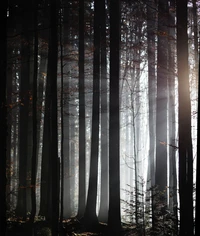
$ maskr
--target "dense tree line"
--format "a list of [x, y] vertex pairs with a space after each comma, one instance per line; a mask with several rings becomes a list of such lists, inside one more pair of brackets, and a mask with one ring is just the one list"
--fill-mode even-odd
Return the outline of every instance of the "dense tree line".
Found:
[[199, 234], [199, 204], [198, 198], [199, 180], [199, 137], [198, 100], [199, 86], [198, 49], [200, 2], [182, 0], [145, 0], [141, 1], [115, 0], [81, 0], [77, 1], [39, 0], [23, 1], [10, 0], [7, 6], [2, 8], [1, 17], [6, 26], [2, 28], [1, 47], [1, 94], [0, 128], [1, 138], [0, 146], [1, 154], [1, 232], [6, 235], [13, 231], [15, 223], [30, 235], [36, 235], [38, 223], [51, 230], [52, 235], [63, 235], [72, 231], [69, 224], [82, 225], [82, 232], [87, 231], [102, 232], [107, 235], [124, 235], [129, 231], [136, 235], [171, 235], [190, 236]]

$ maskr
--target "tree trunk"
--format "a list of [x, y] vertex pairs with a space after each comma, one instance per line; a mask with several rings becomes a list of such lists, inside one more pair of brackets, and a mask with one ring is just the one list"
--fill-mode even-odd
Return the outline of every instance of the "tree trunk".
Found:
[[93, 96], [92, 119], [92, 126], [91, 147], [90, 170], [89, 179], [89, 183], [87, 201], [84, 216], [85, 225], [86, 225], [88, 229], [95, 229], [98, 225], [98, 220], [96, 212], [97, 190], [98, 165], [99, 142], [99, 109], [100, 101], [99, 103], [100, 93], [100, 56], [100, 0], [96, 0], [94, 4], [94, 45], [95, 51], [94, 49], [93, 70]]
[[63, 213], [63, 218], [67, 218], [71, 216], [71, 211], [70, 207], [71, 203], [70, 192], [70, 178], [69, 174], [70, 170], [70, 153], [69, 148], [70, 130], [69, 117], [70, 119], [69, 108], [69, 93], [70, 95], [69, 82], [70, 78], [69, 77], [69, 63], [65, 58], [69, 53], [68, 49], [69, 50], [68, 46], [69, 42], [69, 7], [68, 1], [63, 1], [65, 2], [63, 8], [64, 6], [63, 31], [63, 37], [64, 37], [63, 42], [64, 56], [63, 61], [64, 59], [63, 71], [64, 75], [63, 76], [65, 75], [63, 83], [63, 93], [64, 91], [63, 98], [64, 107], [63, 110], [63, 121], [64, 125], [63, 129], [63, 143], [64, 167], [63, 165], [64, 170], [64, 174], [63, 178], [64, 178], [63, 185], [64, 183], [63, 201], [64, 199], [63, 208], [64, 206]]
[[85, 90], [84, 65], [85, 58], [84, 53], [84, 31], [85, 33], [84, 6], [85, 2], [84, 0], [79, 2], [79, 190], [78, 209], [78, 213], [77, 215], [79, 218], [83, 216], [85, 210], [86, 198], [86, 150], [85, 148], [86, 144], [85, 123]]
[[26, 221], [27, 209], [27, 179], [28, 175], [27, 170], [28, 159], [30, 159], [28, 149], [28, 127], [30, 118], [29, 117], [30, 93], [29, 95], [30, 83], [30, 42], [31, 42], [30, 38], [30, 34], [28, 31], [30, 21], [29, 14], [26, 10], [27, 8], [27, 3], [23, 1], [23, 7], [24, 13], [23, 18], [23, 38], [21, 46], [21, 67], [20, 90], [20, 110], [19, 145], [19, 185], [18, 198], [16, 212], [17, 216], [21, 216]]
[[150, 141], [149, 148], [149, 154], [148, 167], [149, 165], [148, 172], [148, 178], [149, 183], [147, 191], [148, 191], [151, 198], [152, 223], [152, 227], [154, 231], [154, 202], [153, 195], [154, 197], [153, 188], [155, 184], [155, 112], [156, 96], [155, 85], [156, 85], [155, 78], [156, 78], [155, 71], [155, 44], [156, 16], [155, 9], [154, 11], [155, 6], [154, 1], [150, 0], [147, 6], [147, 29], [148, 51], [148, 81], [149, 95], [148, 93], [149, 99], [149, 143]]
[[168, 136], [169, 150], [169, 204], [169, 208], [173, 215], [174, 213], [174, 224], [175, 236], [178, 232], [178, 220], [177, 209], [178, 205], [177, 198], [177, 173], [176, 168], [177, 164], [176, 159], [176, 147], [177, 145], [175, 139], [176, 132], [175, 119], [175, 16], [174, 12], [175, 8], [175, 2], [176, 1], [172, 0], [170, 1], [169, 22], [169, 50], [169, 61], [168, 84], [169, 88], [168, 93], [169, 91], [168, 98], [168, 112], [169, 110], [168, 117], [168, 125], [169, 129], [168, 133], [169, 137]]
[[58, 49], [58, 38], [57, 34], [58, 30], [57, 31], [58, 23], [58, 4], [56, 0], [51, 0], [50, 5], [50, 24], [51, 28], [50, 29], [49, 48], [48, 65], [48, 70], [47, 72], [49, 77], [50, 83], [50, 100], [51, 98], [50, 107], [50, 168], [51, 172], [50, 183], [52, 191], [51, 192], [51, 203], [52, 207], [51, 216], [51, 223], [52, 235], [58, 235], [58, 230], [59, 208], [59, 175], [59, 171], [58, 148], [58, 132], [57, 109], [57, 71]]
[[165, 0], [160, 0], [158, 6], [158, 42], [157, 65], [157, 96], [156, 103], [157, 107], [156, 116], [156, 168], [155, 183], [158, 187], [159, 191], [161, 191], [164, 198], [162, 202], [165, 205], [167, 201], [167, 193], [166, 189], [167, 183], [167, 149], [166, 145], [167, 141], [167, 82], [168, 60], [168, 51], [166, 46], [168, 43], [167, 31], [168, 32], [167, 26], [168, 20], [168, 2]]
[[120, 137], [119, 130], [120, 126], [119, 113], [119, 78], [120, 64], [119, 65], [120, 54], [120, 0], [111, 0], [110, 3], [110, 108], [109, 131], [109, 201], [108, 224], [110, 235], [120, 235], [121, 224], [120, 201], [120, 154], [119, 145]]
[[187, 0], [177, 0], [176, 4], [177, 14], [177, 59], [178, 79], [178, 83], [179, 113], [178, 117], [179, 125], [178, 124], [179, 132], [179, 185], [180, 207], [180, 235], [189, 236], [194, 235], [193, 228], [193, 155], [192, 150], [191, 127], [191, 109], [189, 83], [188, 48], [187, 21]]
[[6, 70], [7, 66], [7, 41], [6, 37], [7, 31], [6, 25], [7, 27], [7, 6], [8, 5], [4, 4], [0, 11], [1, 15], [2, 29], [1, 27], [2, 32], [2, 36], [0, 40], [1, 55], [0, 64], [1, 69], [0, 76], [1, 77], [0, 84], [0, 105], [1, 103], [0, 110], [0, 150], [1, 154], [0, 163], [0, 184], [1, 188], [0, 195], [0, 205], [1, 203], [0, 210], [0, 231], [2, 236], [6, 235], [6, 153], [6, 148], [7, 144], [6, 140], [7, 132], [7, 119], [6, 98], [6, 78], [7, 74]]
[[50, 149], [49, 137], [50, 137], [50, 88], [50, 82], [48, 74], [47, 76], [46, 86], [45, 93], [45, 105], [44, 118], [43, 133], [43, 137], [42, 144], [43, 142], [42, 149], [42, 154], [41, 173], [41, 185], [40, 190], [41, 188], [40, 195], [40, 210], [39, 215], [44, 216], [48, 219], [48, 208], [50, 211], [51, 207], [51, 204], [49, 204], [50, 196], [49, 175], [51, 175], [51, 170], [49, 169]]
[[101, 3], [101, 23], [100, 21], [101, 27], [101, 47], [100, 51], [101, 63], [101, 185], [100, 208], [98, 217], [100, 221], [107, 222], [108, 202], [108, 86], [107, 79], [108, 81], [107, 74], [106, 52], [106, 17], [105, 0], [102, 0]]
[[38, 6], [37, 5], [37, 1], [35, 1], [33, 5], [34, 9], [34, 31], [35, 29], [34, 38], [34, 68], [33, 73], [32, 102], [32, 128], [33, 132], [32, 141], [32, 152], [31, 171], [31, 204], [32, 206], [30, 218], [30, 223], [33, 224], [36, 213], [36, 185], [37, 165], [37, 143], [38, 145], [37, 138], [38, 137], [37, 130], [37, 87], [38, 67], [38, 42], [37, 23], [38, 25], [37, 18], [38, 11], [37, 10]]

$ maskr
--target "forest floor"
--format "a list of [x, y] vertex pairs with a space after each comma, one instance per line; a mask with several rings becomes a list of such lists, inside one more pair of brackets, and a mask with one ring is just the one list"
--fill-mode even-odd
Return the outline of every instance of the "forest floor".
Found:
[[[36, 221], [34, 224], [34, 230], [31, 230], [29, 224], [22, 221], [9, 221], [7, 224], [7, 236], [52, 236], [50, 228], [51, 228], [49, 224], [45, 221]], [[112, 236], [107, 233], [108, 230], [107, 225], [108, 224], [100, 223], [99, 224], [98, 230], [94, 230], [93, 232], [87, 231], [82, 223], [76, 218], [72, 218], [63, 222], [62, 228], [60, 228], [60, 231], [59, 236]], [[134, 228], [135, 227], [130, 227], [123, 225], [122, 230], [120, 235], [123, 236], [135, 236], [139, 235]]]

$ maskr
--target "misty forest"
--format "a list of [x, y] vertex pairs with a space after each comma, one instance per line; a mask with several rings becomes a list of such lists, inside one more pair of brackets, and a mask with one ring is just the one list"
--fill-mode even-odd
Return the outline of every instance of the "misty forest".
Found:
[[140, 236], [200, 236], [200, 138], [198, 114], [200, 108], [199, 97], [199, 43], [200, 1], [193, 0], [34, 0], [10, 0], [0, 6], [1, 16], [0, 101], [0, 234], [10, 236], [73, 236], [77, 235]]

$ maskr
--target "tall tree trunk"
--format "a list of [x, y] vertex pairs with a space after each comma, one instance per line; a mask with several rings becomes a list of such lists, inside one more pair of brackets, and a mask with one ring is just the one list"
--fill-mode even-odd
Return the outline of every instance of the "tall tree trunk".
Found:
[[102, 0], [101, 3], [101, 36], [101, 49], [100, 53], [101, 59], [101, 189], [100, 204], [100, 208], [98, 217], [100, 221], [107, 222], [108, 202], [108, 86], [107, 79], [106, 47], [106, 17], [105, 0]]
[[49, 202], [48, 200], [50, 195], [49, 180], [49, 175], [51, 174], [51, 170], [49, 168], [50, 148], [49, 140], [50, 134], [50, 129], [49, 131], [50, 123], [50, 109], [49, 111], [50, 105], [50, 85], [49, 76], [47, 76], [46, 86], [45, 93], [45, 103], [44, 120], [43, 131], [42, 152], [41, 181], [40, 201], [40, 210], [39, 215], [44, 216], [48, 219], [48, 209], [52, 208], [51, 207], [51, 203], [49, 206]]
[[6, 98], [6, 78], [7, 74], [6, 70], [7, 66], [7, 41], [6, 37], [7, 33], [7, 6], [5, 3], [1, 8], [0, 12], [1, 14], [2, 29], [2, 36], [0, 40], [1, 55], [0, 64], [1, 69], [0, 76], [1, 77], [0, 84], [0, 105], [1, 103], [0, 110], [0, 150], [1, 154], [0, 163], [0, 184], [1, 188], [0, 195], [0, 209], [1, 207], [0, 214], [0, 231], [3, 236], [6, 235], [6, 149], [7, 123], [7, 119]]
[[49, 45], [48, 68], [48, 74], [50, 82], [50, 96], [51, 100], [50, 105], [50, 152], [51, 150], [50, 157], [50, 163], [51, 175], [50, 180], [51, 190], [51, 199], [52, 208], [51, 215], [51, 223], [52, 235], [58, 235], [58, 230], [59, 208], [59, 171], [58, 148], [58, 132], [57, 109], [57, 75], [58, 41], [57, 35], [58, 29], [57, 31], [58, 23], [58, 4], [56, 0], [51, 0], [50, 5], [50, 27], [51, 25], [50, 32]]
[[156, 16], [154, 8], [155, 8], [155, 3], [151, 0], [149, 0], [149, 2], [147, 5], [147, 29], [148, 51], [148, 83], [149, 95], [148, 93], [149, 99], [149, 142], [150, 140], [149, 148], [148, 173], [149, 171], [148, 176], [149, 179], [147, 180], [150, 184], [147, 189], [151, 197], [151, 201], [152, 221], [152, 227], [154, 231], [154, 201], [153, 197], [154, 195], [153, 191], [153, 187], [155, 184], [155, 111], [156, 97], [155, 84], [156, 86], [155, 77], [156, 79], [155, 70], [155, 42], [156, 20]]
[[168, 93], [169, 91], [168, 98], [168, 125], [169, 129], [168, 133], [169, 137], [168, 136], [169, 148], [169, 190], [170, 188], [169, 197], [169, 208], [174, 215], [174, 222], [175, 236], [178, 232], [178, 226], [177, 203], [178, 205], [177, 198], [177, 173], [176, 168], [177, 164], [176, 159], [176, 146], [175, 137], [176, 133], [175, 118], [175, 11], [175, 2], [176, 1], [172, 0], [170, 1], [169, 22], [169, 31], [168, 35], [169, 41], [169, 62], [168, 83], [169, 88]]
[[192, 149], [191, 126], [191, 111], [189, 78], [188, 53], [188, 46], [187, 23], [187, 0], [177, 0], [176, 4], [177, 14], [177, 59], [178, 79], [178, 83], [179, 113], [178, 117], [179, 125], [178, 124], [179, 132], [179, 185], [180, 207], [180, 235], [188, 236], [192, 236], [194, 234], [193, 229], [193, 156]]
[[32, 128], [33, 132], [32, 143], [32, 152], [31, 171], [31, 204], [32, 210], [31, 208], [30, 223], [32, 224], [34, 223], [34, 219], [36, 214], [36, 189], [37, 161], [37, 143], [38, 145], [37, 139], [38, 135], [37, 134], [37, 87], [38, 67], [38, 41], [37, 24], [38, 24], [37, 20], [38, 8], [37, 3], [38, 5], [37, 0], [33, 3], [34, 11], [34, 68], [33, 73], [32, 102]]
[[12, 135], [13, 117], [12, 101], [13, 97], [12, 98], [13, 86], [12, 87], [13, 79], [13, 66], [14, 60], [13, 62], [12, 58], [14, 54], [11, 52], [13, 51], [12, 47], [9, 47], [8, 50], [8, 60], [9, 62], [7, 66], [7, 105], [8, 107], [7, 114], [7, 156], [6, 160], [7, 166], [7, 186], [6, 190], [7, 202], [7, 210], [10, 210], [10, 208], [13, 203], [11, 199], [12, 195], [13, 188], [12, 183], [12, 173], [14, 160], [13, 159], [13, 154], [11, 157], [12, 141]]
[[120, 152], [119, 148], [120, 144], [120, 135], [119, 130], [120, 126], [119, 111], [119, 78], [120, 64], [119, 65], [120, 56], [120, 0], [111, 0], [110, 3], [110, 108], [109, 131], [109, 202], [108, 221], [108, 225], [111, 235], [120, 235], [121, 224], [120, 201]]
[[93, 70], [93, 96], [92, 119], [92, 125], [91, 148], [90, 169], [89, 178], [89, 182], [88, 193], [85, 211], [84, 216], [84, 220], [87, 227], [92, 229], [97, 227], [98, 223], [98, 220], [96, 212], [97, 190], [98, 165], [99, 142], [99, 119], [100, 91], [100, 34], [100, 0], [94, 1], [94, 45], [95, 51], [94, 49]]
[[79, 189], [78, 210], [78, 217], [82, 217], [84, 213], [85, 209], [86, 199], [86, 151], [85, 147], [86, 145], [85, 122], [85, 91], [84, 64], [85, 59], [84, 52], [84, 34], [85, 30], [84, 11], [84, 7], [85, 1], [83, 0], [79, 2]]
[[61, 148], [60, 152], [61, 158], [61, 181], [60, 186], [61, 184], [60, 197], [60, 223], [61, 225], [63, 221], [64, 203], [64, 164], [64, 108], [63, 110], [64, 104], [64, 73], [63, 69], [64, 65], [63, 60], [63, 31], [62, 18], [62, 14], [60, 13], [60, 33], [59, 31], [60, 35], [59, 41], [60, 45], [60, 57], [61, 75], [61, 91], [60, 106], [60, 110], [61, 128]]
[[160, 0], [158, 4], [158, 42], [157, 65], [157, 96], [156, 103], [157, 107], [156, 116], [156, 168], [155, 183], [158, 187], [158, 188], [162, 193], [164, 198], [162, 202], [164, 205], [167, 201], [167, 193], [166, 189], [167, 183], [167, 149], [165, 144], [167, 143], [167, 81], [168, 59], [168, 51], [166, 46], [168, 43], [167, 31], [168, 32], [167, 26], [168, 20], [168, 1], [164, 0]]
[[[64, 75], [63, 76], [65, 75], [63, 83], [63, 90], [64, 92], [63, 97], [64, 101], [63, 118], [64, 128], [63, 132], [64, 138], [63, 136], [63, 141], [64, 169], [64, 198], [64, 205], [63, 214], [64, 218], [67, 218], [71, 216], [71, 211], [70, 207], [71, 203], [70, 192], [70, 178], [69, 174], [70, 170], [70, 152], [69, 148], [70, 126], [69, 121], [70, 117], [69, 110], [69, 93], [70, 95], [69, 82], [70, 78], [69, 77], [69, 62], [66, 60], [64, 60], [63, 71]], [[64, 2], [64, 6], [63, 4], [64, 9], [63, 26], [63, 34], [64, 40], [63, 38], [64, 48], [64, 59], [69, 53], [68, 48], [70, 31], [69, 33], [69, 7], [68, 0]]]
[[27, 170], [27, 166], [29, 157], [28, 146], [28, 128], [30, 117], [29, 119], [30, 91], [29, 93], [30, 85], [30, 42], [31, 42], [30, 38], [30, 34], [28, 30], [30, 19], [29, 13], [27, 12], [28, 4], [23, 0], [23, 6], [24, 14], [22, 19], [23, 21], [23, 25], [22, 29], [23, 31], [23, 38], [21, 46], [21, 67], [20, 90], [20, 110], [19, 145], [19, 184], [18, 199], [16, 211], [16, 215], [23, 217], [24, 220], [26, 220], [27, 208]]

